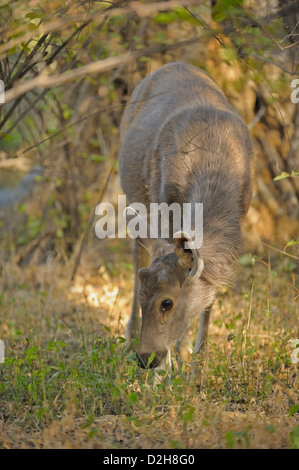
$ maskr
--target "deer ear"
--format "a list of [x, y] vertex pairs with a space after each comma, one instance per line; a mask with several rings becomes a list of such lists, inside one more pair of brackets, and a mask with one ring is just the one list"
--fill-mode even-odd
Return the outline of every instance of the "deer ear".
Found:
[[146, 277], [147, 279], [149, 273], [149, 269], [145, 267], [141, 267], [143, 268], [140, 268], [138, 272], [139, 278], [141, 282], [146, 280]]
[[200, 277], [202, 273], [204, 267], [204, 263], [190, 236], [185, 232], [179, 231], [174, 234], [173, 241], [174, 248], [177, 255], [179, 259], [179, 263], [182, 267], [190, 269], [189, 276], [194, 277], [196, 274], [196, 277]]

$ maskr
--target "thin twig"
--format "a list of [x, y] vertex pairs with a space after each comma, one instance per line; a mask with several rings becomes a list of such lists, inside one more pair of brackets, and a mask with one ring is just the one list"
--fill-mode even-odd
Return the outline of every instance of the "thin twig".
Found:
[[299, 260], [299, 257], [295, 256], [290, 254], [285, 251], [280, 250], [264, 242], [262, 242], [263, 245], [273, 250], [274, 251], [279, 252], [281, 254], [285, 255], [294, 259]]
[[89, 74], [100, 73], [120, 66], [124, 64], [129, 63], [143, 56], [148, 56], [189, 45], [201, 40], [202, 38], [196, 36], [188, 40], [181, 41], [173, 44], [159, 44], [140, 50], [123, 54], [115, 57], [111, 57], [90, 63], [79, 68], [56, 75], [48, 76], [46, 70], [33, 79], [23, 82], [6, 92], [5, 97], [5, 101], [6, 103], [32, 90], [37, 87], [42, 88], [50, 88], [63, 85], [76, 79], [84, 77]]
[[[70, 24], [83, 21], [97, 21], [104, 15], [110, 17], [120, 16], [132, 13], [136, 13], [140, 17], [145, 17], [161, 12], [159, 11], [170, 10], [174, 8], [186, 6], [193, 6], [198, 4], [198, 0], [172, 0], [162, 2], [145, 4], [138, 1], [131, 1], [128, 6], [122, 7], [116, 7], [113, 5], [106, 8], [99, 12], [91, 14], [86, 18], [86, 14], [68, 15], [64, 14], [61, 19], [50, 20], [49, 22], [43, 23], [34, 30], [34, 32], [28, 30], [27, 25], [23, 26], [23, 25], [13, 31], [14, 35], [18, 34], [17, 39], [6, 40], [5, 44], [0, 46], [0, 60], [2, 60], [6, 52], [14, 47], [18, 47], [20, 43], [20, 33], [24, 32], [24, 33], [21, 37], [23, 43], [41, 34], [47, 34], [53, 31], [62, 30], [69, 27]], [[24, 31], [26, 28], [26, 33]]]
[[[39, 100], [43, 98], [48, 91], [48, 89], [44, 90], [39, 94], [36, 97], [24, 111], [19, 114], [17, 118], [14, 122], [12, 126], [11, 126], [1, 135], [0, 136], [0, 141], [4, 139], [8, 134], [12, 132], [12, 131], [28, 112], [32, 110]], [[5, 116], [5, 118], [0, 124], [0, 129], [1, 129], [9, 117]], [[18, 104], [19, 102], [20, 101], [16, 102]]]
[[252, 306], [252, 302], [253, 292], [254, 282], [252, 282], [250, 297], [250, 302], [248, 315], [247, 324], [243, 332], [244, 336], [243, 341], [243, 349], [242, 366], [244, 372], [245, 367], [246, 353], [246, 349], [247, 333], [249, 329], [251, 318]]
[[266, 108], [263, 104], [257, 113], [252, 121], [247, 125], [248, 129], [252, 129], [261, 119], [265, 113], [266, 112]]
[[108, 111], [119, 108], [124, 105], [120, 104], [117, 104], [119, 105], [114, 105], [99, 109], [73, 122], [58, 131], [50, 136], [32, 145], [21, 152], [17, 154], [12, 157], [9, 158], [11, 159], [15, 159], [21, 156], [37, 147], [46, 142], [53, 139], [66, 130], [79, 123], [82, 122], [87, 119], [92, 117], [98, 113], [105, 112], [103, 111]]
[[269, 63], [279, 68], [292, 76], [296, 75], [298, 73], [297, 70], [291, 71], [286, 68], [283, 66], [271, 60], [254, 53], [251, 52], [250, 54], [245, 54], [250, 57], [254, 57], [259, 60]]
[[[118, 109], [124, 106], [122, 103], [120, 104], [107, 106], [96, 110], [89, 114], [84, 116], [77, 120], [72, 122], [55, 133], [40, 141], [32, 145], [21, 152], [9, 158], [9, 160], [18, 158], [37, 147], [46, 142], [53, 139], [66, 130], [81, 122], [94, 116], [99, 113], [105, 112], [113, 110]], [[140, 100], [130, 101], [131, 104], [137, 103], [150, 100], [164, 93], [158, 93]]]
[[[80, 261], [84, 246], [85, 246], [90, 230], [91, 227], [95, 217], [95, 212], [94, 209], [89, 219], [87, 228], [82, 239], [78, 253], [75, 260], [75, 264], [71, 278], [71, 281], [73, 281], [75, 277]], [[106, 178], [105, 183], [101, 192], [97, 205], [101, 203], [103, 198], [105, 194], [112, 174], [115, 170], [116, 163], [117, 159], [115, 158]]]

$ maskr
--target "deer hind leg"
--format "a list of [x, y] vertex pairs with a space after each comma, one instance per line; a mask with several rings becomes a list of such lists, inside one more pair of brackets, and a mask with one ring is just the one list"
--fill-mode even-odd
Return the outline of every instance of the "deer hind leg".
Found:
[[135, 338], [139, 337], [140, 331], [140, 312], [139, 297], [138, 293], [139, 289], [139, 279], [138, 272], [141, 267], [145, 267], [149, 266], [150, 262], [150, 256], [146, 250], [134, 239], [133, 254], [134, 276], [134, 293], [131, 313], [126, 329], [126, 334], [125, 334], [128, 346]]
[[210, 314], [211, 309], [213, 304], [212, 304], [204, 310], [200, 315], [198, 333], [196, 343], [194, 347], [193, 352], [191, 364], [191, 379], [200, 378], [201, 372], [206, 358], [207, 342], [208, 329]]

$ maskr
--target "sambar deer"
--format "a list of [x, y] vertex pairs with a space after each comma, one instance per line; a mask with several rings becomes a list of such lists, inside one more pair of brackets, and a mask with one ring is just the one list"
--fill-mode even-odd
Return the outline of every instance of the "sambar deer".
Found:
[[[219, 290], [227, 280], [240, 249], [241, 242], [240, 219], [247, 213], [251, 200], [251, 163], [253, 150], [246, 124], [215, 83], [206, 73], [193, 66], [180, 62], [165, 64], [143, 80], [135, 89], [123, 115], [121, 126], [121, 146], [119, 160], [119, 169], [122, 187], [130, 204], [136, 202], [142, 203], [150, 210], [150, 203], [183, 204], [203, 203], [203, 244], [198, 250], [188, 233], [181, 231], [170, 235], [168, 239], [147, 237], [135, 240], [133, 254], [135, 280], [132, 310], [126, 331], [127, 342], [139, 336], [139, 310], [141, 305], [142, 319], [140, 339], [137, 351], [140, 367], [164, 368], [172, 346], [180, 344], [186, 336], [195, 316], [200, 314], [198, 335], [193, 352], [192, 367], [196, 367], [196, 357], [200, 357], [206, 346], [210, 309]], [[151, 263], [149, 267], [148, 252], [151, 256]], [[193, 220], [192, 228], [196, 231]]]

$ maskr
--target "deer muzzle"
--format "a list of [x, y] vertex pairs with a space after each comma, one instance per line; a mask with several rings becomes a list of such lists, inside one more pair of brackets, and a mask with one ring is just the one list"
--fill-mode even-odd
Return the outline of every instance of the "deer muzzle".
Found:
[[162, 360], [166, 357], [167, 353], [167, 350], [158, 350], [160, 351], [156, 351], [151, 361], [149, 361], [152, 355], [152, 353], [137, 353], [137, 359], [138, 365], [142, 368], [155, 368], [159, 366]]

